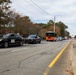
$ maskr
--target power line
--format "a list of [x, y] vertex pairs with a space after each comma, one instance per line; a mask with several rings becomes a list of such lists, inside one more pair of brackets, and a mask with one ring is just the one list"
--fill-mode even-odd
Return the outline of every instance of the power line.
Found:
[[[45, 15], [46, 13], [49, 17], [52, 16], [37, 5], [38, 4], [31, 2], [33, 3], [32, 5], [29, 1], [25, 0], [27, 1], [23, 0], [32, 6], [33, 7], [39, 10], [41, 13]], [[39, 8], [40, 9], [38, 9], [38, 8]], [[38, 12], [38, 14], [39, 14], [39, 13]], [[40, 15], [40, 17], [41, 17], [41, 16]], [[43, 15], [43, 17], [44, 17], [44, 16]]]
[[[26, 1], [29, 5], [30, 4], [33, 8], [35, 6], [30, 3], [31, 2]], [[39, 16], [38, 14], [40, 13], [36, 14], [38, 13], [33, 13], [34, 15]], [[30, 10], [31, 10], [31, 9], [30, 8]], [[25, 1], [25, 0], [24, 0], [24, 1]]]
[[44, 10], [33, 1], [31, 0], [33, 4], [39, 8], [40, 9], [47, 14], [51, 16], [51, 15]]
[[[38, 7], [36, 5], [31, 4], [29, 1], [26, 0], [26, 1], [24, 0], [26, 2], [29, 4], [34, 8], [38, 9], [40, 12], [45, 15], [45, 12], [41, 10], [39, 10], [40, 8], [38, 9]], [[40, 18], [40, 19], [43, 18], [41, 16], [39, 17], [39, 15], [37, 17]], [[37, 12], [36, 13], [37, 14]], [[48, 15], [50, 15], [48, 14]], [[35, 14], [35, 13], [34, 13]], [[39, 14], [39, 13], [38, 13]], [[44, 16], [43, 17], [44, 17]], [[50, 16], [49, 16], [50, 17]], [[41, 17], [41, 18], [40, 18]]]
[[[40, 16], [36, 14], [29, 11], [30, 10], [24, 9], [24, 8], [16, 3], [13, 4], [22, 8], [20, 9], [24, 11], [25, 10], [26, 10], [26, 12], [34, 15], [35, 16], [34, 19], [36, 17], [41, 19], [42, 17], [41, 16], [39, 17]], [[28, 16], [30, 15], [25, 15]]]
[[[35, 13], [33, 12], [29, 11], [32, 10], [32, 8], [29, 10], [29, 8], [26, 7], [26, 6], [24, 5], [24, 7], [22, 7], [21, 5], [19, 5], [17, 3], [14, 3], [16, 6], [21, 7], [21, 10], [24, 10], [25, 12], [22, 13], [26, 13], [26, 16], [29, 16], [32, 21], [36, 21], [36, 18], [38, 18], [37, 20], [39, 21], [40, 20], [40, 21], [45, 21], [43, 19], [45, 16], [41, 16], [41, 15], [40, 16], [38, 12]], [[38, 9], [38, 7], [35, 4], [31, 4], [30, 2], [26, 1], [29, 4], [33, 7], [39, 10], [43, 15], [45, 12], [41, 10], [40, 8]], [[31, 13], [33, 16], [30, 16]], [[50, 17], [50, 15], [48, 14], [49, 16], [48, 17]], [[25, 4], [27, 4], [24, 2]], [[47, 21], [47, 19], [45, 19]], [[28, 13], [30, 13], [28, 14]], [[40, 9], [40, 10], [39, 9]]]
[[[39, 7], [36, 6], [35, 4], [34, 5], [29, 2], [26, 0], [27, 3], [30, 4], [32, 7], [36, 8], [36, 9], [39, 8], [40, 9]], [[42, 14], [45, 14], [45, 12], [43, 12], [43, 11], [39, 10]], [[24, 1], [25, 1], [25, 0]], [[35, 5], [35, 6], [34, 5]], [[36, 6], [36, 7], [35, 7]]]

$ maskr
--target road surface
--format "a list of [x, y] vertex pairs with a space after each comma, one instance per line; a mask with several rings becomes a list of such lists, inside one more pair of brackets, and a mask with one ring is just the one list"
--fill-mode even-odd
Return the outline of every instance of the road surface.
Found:
[[63, 52], [62, 54], [51, 68], [50, 67], [48, 72], [47, 69], [48, 71], [48, 67], [49, 65], [60, 52], [65, 45], [69, 42], [71, 41], [69, 40], [63, 40], [65, 41], [50, 42], [42, 41], [42, 43], [40, 44], [23, 44], [25, 45], [18, 47], [20, 46], [14, 47], [4, 48], [0, 48], [0, 75], [68, 75], [70, 74], [70, 70], [72, 70], [70, 66], [71, 65], [70, 54], [71, 50], [70, 52], [68, 49]]

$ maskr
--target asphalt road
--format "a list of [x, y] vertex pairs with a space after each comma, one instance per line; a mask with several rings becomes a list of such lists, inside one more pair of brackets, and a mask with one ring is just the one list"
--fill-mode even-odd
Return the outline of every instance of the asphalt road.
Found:
[[70, 72], [69, 71], [70, 67], [69, 69], [71, 63], [70, 62], [70, 52], [72, 52], [68, 50], [68, 49], [64, 51], [64, 52], [56, 62], [53, 66], [54, 67], [50, 68], [48, 72], [47, 73], [47, 74], [44, 72], [47, 70], [48, 66], [53, 60], [62, 49], [70, 40], [65, 40], [67, 41], [52, 42], [48, 42], [44, 41], [43, 40], [41, 44], [24, 44], [23, 46], [19, 47], [20, 46], [16, 47], [4, 48], [0, 48], [0, 75], [63, 75], [65, 74], [64, 71], [65, 73], [66, 71], [66, 75], [69, 75]]

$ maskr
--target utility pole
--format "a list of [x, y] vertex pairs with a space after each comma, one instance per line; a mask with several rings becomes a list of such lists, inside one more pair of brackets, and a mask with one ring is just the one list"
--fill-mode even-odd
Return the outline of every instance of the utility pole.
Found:
[[55, 31], [55, 15], [54, 17], [54, 33]]

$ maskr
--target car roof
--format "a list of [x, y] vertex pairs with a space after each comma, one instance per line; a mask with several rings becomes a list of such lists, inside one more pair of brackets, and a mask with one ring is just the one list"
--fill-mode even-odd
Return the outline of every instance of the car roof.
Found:
[[35, 34], [30, 34], [32, 35], [28, 35], [31, 36], [38, 36]]
[[15, 33], [3, 33], [5, 34], [0, 34], [0, 36], [8, 35], [17, 34]]

